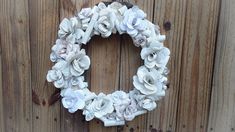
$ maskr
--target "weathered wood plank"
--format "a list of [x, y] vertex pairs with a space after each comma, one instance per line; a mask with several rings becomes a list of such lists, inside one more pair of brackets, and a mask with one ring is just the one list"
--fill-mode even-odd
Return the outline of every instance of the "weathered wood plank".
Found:
[[187, 6], [185, 20], [186, 18], [185, 25], [184, 38], [182, 54], [182, 59], [180, 80], [179, 103], [177, 113], [177, 131], [180, 132], [199, 131], [203, 132], [207, 130], [207, 126], [210, 100], [211, 84], [213, 64], [215, 44], [216, 35], [217, 27], [217, 21], [219, 9], [219, 0], [191, 0], [187, 2]]
[[164, 131], [170, 131], [174, 132], [176, 128], [177, 121], [176, 116], [178, 100], [178, 93], [180, 88], [179, 86], [180, 78], [181, 62], [183, 42], [184, 30], [185, 26], [186, 4], [186, 0], [174, 0], [176, 1], [168, 0], [156, 0], [154, 6], [155, 4], [154, 11], [154, 23], [160, 25], [161, 33], [166, 35], [166, 40], [164, 44], [171, 50], [171, 57], [168, 66], [170, 72], [168, 78], [169, 76], [169, 88], [166, 93], [166, 95], [159, 103], [158, 108], [154, 111], [149, 113], [148, 118], [147, 124], [147, 128], [153, 131], [155, 130]]
[[235, 43], [234, 45], [235, 37], [235, 0], [222, 0], [221, 3], [221, 9], [219, 21], [219, 25], [217, 42], [216, 51], [215, 64], [213, 80], [212, 88], [210, 114], [209, 119], [208, 132], [231, 132], [235, 131], [235, 87], [234, 89], [235, 83], [235, 59], [234, 61], [235, 53]]
[[[142, 64], [141, 57], [140, 59], [140, 54], [141, 48], [139, 48], [135, 47], [133, 43], [131, 38], [127, 35], [123, 35], [121, 38], [121, 51], [120, 77], [120, 89], [125, 91], [128, 92], [133, 89], [133, 81], [132, 79], [133, 77], [137, 72], [138, 67]], [[120, 129], [119, 130], [127, 131], [144, 132], [149, 130], [146, 128], [147, 124], [147, 119], [148, 115], [147, 114], [136, 117], [133, 121], [127, 123], [126, 126], [118, 128]], [[154, 1], [152, 0], [144, 1], [140, 0], [136, 1], [132, 0], [131, 1], [127, 0], [123, 0], [123, 1], [132, 3], [133, 4], [139, 6], [140, 9], [144, 10], [147, 14], [147, 19], [151, 21], [153, 20], [153, 15]]]
[[0, 115], [2, 119], [0, 121], [2, 128], [0, 128], [2, 132], [16, 132], [21, 131], [28, 132], [32, 132], [32, 114], [31, 109], [32, 105], [31, 92], [31, 67], [30, 57], [29, 30], [28, 0], [2, 0], [0, 3], [0, 24], [1, 62], [3, 64], [5, 64], [1, 66], [1, 73], [4, 79], [1, 84], [0, 97], [1, 95], [0, 103], [2, 111], [1, 111]]
[[[4, 132], [4, 121], [3, 114], [4, 116], [3, 110], [3, 106], [4, 108], [3, 103], [3, 95], [2, 90], [3, 92], [2, 81], [2, 54], [0, 54], [0, 132]], [[1, 40], [1, 35], [0, 37], [0, 45], [1, 45], [2, 45]], [[2, 53], [1, 48], [0, 48], [0, 53]], [[1, 47], [3, 46], [1, 46], [0, 47]]]
[[30, 31], [31, 52], [32, 64], [31, 63], [32, 69], [32, 84], [33, 100], [34, 102], [32, 110], [33, 112], [33, 131], [36, 132], [48, 131], [53, 132], [60, 132], [60, 102], [54, 102], [56, 96], [52, 96], [56, 90], [54, 86], [46, 81], [46, 77], [47, 71], [51, 68], [52, 64], [49, 59], [49, 55], [51, 51], [51, 48], [56, 39], [59, 17], [59, 1], [39, 0], [41, 1], [29, 1]]

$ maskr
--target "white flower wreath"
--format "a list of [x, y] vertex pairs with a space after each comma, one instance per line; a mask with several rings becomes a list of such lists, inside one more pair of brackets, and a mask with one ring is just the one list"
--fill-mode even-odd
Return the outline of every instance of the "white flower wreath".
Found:
[[[89, 121], [95, 118], [97, 118], [103, 121], [105, 126], [111, 126], [124, 125], [126, 121], [131, 121], [137, 116], [143, 114], [156, 108], [156, 102], [164, 96], [165, 94], [167, 78], [167, 70], [166, 66], [169, 59], [170, 52], [168, 48], [164, 47], [163, 42], [165, 40], [165, 36], [160, 34], [159, 27], [155, 25], [146, 19], [146, 14], [136, 6], [131, 7], [128, 9], [126, 5], [116, 2], [111, 3], [107, 6], [102, 2], [92, 8], [83, 8], [76, 16], [69, 19], [63, 19], [59, 27], [58, 38], [55, 44], [52, 48], [52, 52], [50, 56], [51, 61], [56, 63], [48, 72], [47, 77], [48, 82], [53, 82], [55, 87], [61, 89], [62, 103], [65, 108], [67, 108], [70, 113], [74, 113], [78, 110], [82, 110], [86, 120]], [[116, 32], [120, 34], [126, 33], [131, 36], [135, 45], [142, 48], [140, 55], [144, 61], [144, 65], [139, 67], [136, 74], [133, 78], [133, 82], [134, 88], [128, 93], [121, 91], [116, 91], [113, 93], [106, 95], [103, 93], [96, 94], [88, 90], [88, 83], [84, 81], [84, 71], [89, 69], [90, 63], [90, 59], [86, 54], [84, 49], [81, 49], [81, 45], [87, 43], [93, 35], [100, 35], [105, 38]]]

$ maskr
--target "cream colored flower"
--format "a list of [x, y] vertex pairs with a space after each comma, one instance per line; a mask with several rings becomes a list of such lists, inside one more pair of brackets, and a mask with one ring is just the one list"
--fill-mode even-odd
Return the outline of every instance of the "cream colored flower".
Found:
[[84, 71], [88, 69], [90, 65], [90, 58], [85, 54], [85, 50], [83, 49], [79, 50], [81, 51], [75, 52], [70, 52], [67, 57], [66, 60], [70, 65], [70, 71], [73, 76], [79, 76], [84, 73]]
[[82, 29], [85, 30], [86, 30], [88, 26], [90, 21], [93, 14], [92, 9], [90, 8], [84, 8], [79, 12], [78, 17], [80, 18], [82, 25]]
[[141, 107], [148, 110], [149, 111], [151, 111], [157, 107], [155, 106], [157, 106], [155, 101], [147, 98], [148, 99], [145, 99], [141, 101], [138, 103], [140, 106]]
[[151, 43], [149, 47], [144, 47], [141, 51], [141, 57], [144, 61], [145, 66], [149, 68], [159, 67], [162, 68], [160, 67], [165, 67], [170, 57], [169, 54], [170, 56], [170, 50], [168, 48], [164, 47], [163, 46], [163, 45], [157, 42], [153, 43]]
[[95, 32], [101, 34], [101, 36], [105, 38], [109, 37], [112, 33], [114, 29], [115, 23], [114, 24], [116, 17], [112, 9], [108, 8], [104, 8], [106, 9], [102, 9], [99, 13], [99, 17], [94, 27], [95, 28]]
[[72, 77], [69, 83], [71, 84], [71, 88], [74, 89], [83, 89], [88, 87], [88, 83], [83, 81], [85, 80], [84, 77], [85, 76], [79, 76], [77, 77]]
[[66, 88], [68, 89], [64, 89], [61, 93], [62, 98], [63, 96], [62, 101], [62, 103], [65, 108], [68, 109], [69, 112], [72, 113], [76, 112], [79, 108], [80, 110], [83, 109], [85, 106], [85, 98], [82, 91], [80, 90], [74, 90], [70, 88]]
[[130, 121], [134, 119], [136, 115], [135, 114], [138, 110], [137, 111], [137, 106], [135, 101], [133, 100], [132, 99], [130, 105], [128, 105], [125, 109], [123, 113], [123, 116], [125, 120]]
[[80, 30], [81, 24], [80, 20], [79, 20], [75, 17], [71, 18], [70, 20], [66, 18], [62, 20], [62, 21], [59, 27], [60, 28], [58, 32], [58, 34], [59, 38], [64, 39], [72, 44], [76, 43], [80, 44], [81, 42], [82, 37], [84, 34], [84, 32], [81, 28]]
[[133, 38], [133, 42], [135, 46], [139, 47], [139, 46], [143, 47], [147, 45], [147, 40], [146, 36], [142, 35], [143, 34], [139, 34]]
[[105, 95], [106, 94], [101, 93], [85, 108], [88, 110], [86, 114], [90, 114], [91, 117], [93, 113], [94, 117], [99, 118], [103, 117], [104, 116], [107, 114], [109, 114], [113, 112], [114, 110], [112, 99], [110, 97]]
[[140, 66], [142, 67], [138, 68], [137, 75], [136, 74], [133, 78], [133, 84], [137, 90], [139, 90], [142, 94], [147, 95], [155, 94], [156, 93], [158, 89], [162, 89], [163, 88], [162, 75], [155, 69], [148, 70], [145, 66]]
[[147, 24], [145, 20], [143, 19], [147, 16], [146, 15], [143, 11], [138, 8], [138, 7], [135, 6], [131, 8], [126, 11], [125, 10], [124, 17], [124, 18], [120, 26], [121, 30], [126, 31], [131, 37], [135, 37], [138, 33], [140, 31], [142, 31], [146, 29]]
[[129, 97], [129, 95], [122, 91], [115, 91], [115, 92], [111, 94], [111, 98], [112, 98], [114, 105], [113, 103], [116, 113], [117, 117], [122, 120], [124, 119], [123, 113], [126, 108], [130, 103], [131, 101]]
[[47, 81], [49, 82], [53, 82], [54, 86], [57, 88], [63, 88], [64, 87], [66, 83], [63, 76], [61, 71], [59, 70], [54, 70], [56, 69], [52, 70], [49, 70], [47, 74]]

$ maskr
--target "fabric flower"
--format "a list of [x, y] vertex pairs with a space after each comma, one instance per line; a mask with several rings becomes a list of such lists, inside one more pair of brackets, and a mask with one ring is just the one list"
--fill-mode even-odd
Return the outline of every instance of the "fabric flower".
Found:
[[142, 31], [145, 29], [147, 24], [144, 19], [146, 16], [146, 15], [143, 11], [138, 8], [138, 7], [135, 6], [131, 8], [126, 11], [125, 10], [124, 17], [124, 18], [120, 26], [121, 30], [126, 31], [131, 37], [135, 37], [137, 35], [139, 30]]
[[47, 74], [47, 81], [49, 82], [53, 82], [54, 86], [57, 88], [61, 88], [65, 86], [65, 81], [61, 71], [59, 70], [58, 70], [52, 69], [54, 70], [49, 70]]
[[107, 8], [103, 9], [99, 12], [99, 17], [95, 25], [94, 26], [94, 27], [96, 31], [94, 32], [100, 33], [102, 37], [106, 38], [110, 36], [111, 35], [115, 25], [115, 15], [113, 11], [111, 10], [113, 9]]
[[81, 22], [75, 17], [71, 18], [70, 20], [66, 18], [62, 20], [62, 21], [59, 27], [60, 28], [58, 32], [58, 34], [59, 38], [60, 38], [64, 39], [72, 44], [76, 43], [80, 44], [82, 39], [83, 34], [84, 36], [84, 32], [81, 28], [80, 30], [81, 24]]
[[70, 62], [70, 71], [73, 76], [79, 76], [84, 73], [84, 71], [88, 69], [90, 65], [90, 59], [86, 54], [84, 49], [79, 50], [81, 51], [75, 52], [70, 52], [67, 57], [66, 59], [69, 64]]
[[82, 91], [80, 90], [74, 90], [70, 88], [66, 89], [64, 89], [61, 94], [62, 98], [63, 96], [62, 101], [62, 103], [65, 108], [68, 109], [69, 112], [72, 113], [76, 112], [79, 109], [83, 109], [85, 106], [85, 100], [84, 100], [85, 98]]
[[89, 114], [89, 115], [91, 118], [93, 114], [95, 116], [93, 117], [100, 118], [104, 116], [113, 112], [114, 110], [112, 99], [108, 96], [104, 95], [106, 94], [101, 93], [86, 107], [87, 111], [83, 114]]
[[148, 47], [144, 47], [141, 51], [141, 57], [144, 61], [145, 66], [149, 68], [152, 68], [156, 66], [159, 67], [165, 67], [169, 59], [170, 51], [168, 48], [161, 46], [163, 45], [156, 42], [149, 45], [151, 46]]
[[162, 89], [163, 85], [162, 75], [155, 69], [148, 70], [145, 66], [140, 66], [142, 67], [138, 68], [137, 75], [136, 74], [133, 78], [133, 84], [137, 90], [139, 90], [142, 94], [147, 95], [154, 94], [156, 93], [158, 89]]

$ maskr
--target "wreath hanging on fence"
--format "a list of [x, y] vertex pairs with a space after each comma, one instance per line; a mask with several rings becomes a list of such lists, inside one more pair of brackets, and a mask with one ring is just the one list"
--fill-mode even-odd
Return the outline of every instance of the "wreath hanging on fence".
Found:
[[[55, 87], [61, 89], [62, 103], [65, 108], [71, 113], [82, 110], [86, 120], [87, 121], [97, 118], [103, 121], [105, 126], [111, 126], [124, 125], [126, 121], [131, 121], [137, 116], [153, 110], [157, 106], [156, 101], [160, 100], [165, 94], [167, 79], [167, 75], [168, 71], [166, 66], [169, 59], [170, 52], [168, 48], [164, 47], [163, 42], [165, 40], [165, 36], [160, 34], [159, 27], [146, 19], [146, 14], [136, 6], [132, 6], [117, 2], [109, 3], [104, 3], [102, 2], [92, 8], [84, 8], [75, 16], [69, 19], [65, 18], [60, 24], [58, 34], [58, 38], [52, 48], [52, 52], [50, 55], [50, 60], [56, 64], [48, 71], [47, 76], [48, 82], [53, 82]], [[134, 45], [142, 48], [140, 55], [142, 60], [144, 61], [144, 65], [139, 67], [136, 75], [133, 76], [133, 89], [127, 93], [123, 91], [116, 91], [107, 95], [103, 93], [96, 94], [88, 90], [88, 84], [85, 80], [83, 74], [85, 70], [88, 70], [91, 62], [84, 49], [81, 48], [83, 43], [85, 46], [92, 36], [99, 35], [104, 38], [108, 37], [113, 33], [117, 33], [121, 34], [126, 33], [132, 37]]]

